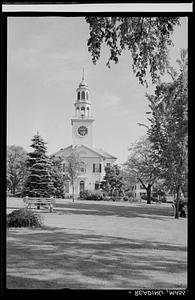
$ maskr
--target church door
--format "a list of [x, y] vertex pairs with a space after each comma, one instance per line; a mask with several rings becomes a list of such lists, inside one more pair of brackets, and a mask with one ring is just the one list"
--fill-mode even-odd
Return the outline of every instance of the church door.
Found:
[[85, 183], [82, 179], [82, 181], [80, 181], [80, 192], [83, 192], [85, 188]]

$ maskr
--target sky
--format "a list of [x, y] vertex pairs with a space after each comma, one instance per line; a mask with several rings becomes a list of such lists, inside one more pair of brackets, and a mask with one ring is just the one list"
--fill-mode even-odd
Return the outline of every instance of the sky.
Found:
[[[82, 78], [82, 69], [85, 69], [85, 80], [89, 87], [92, 105], [92, 112], [95, 119], [93, 126], [93, 147], [101, 148], [118, 158], [116, 163], [124, 163], [127, 159], [129, 146], [141, 137], [146, 134], [146, 129], [137, 123], [147, 123], [148, 103], [145, 94], [153, 91], [155, 86], [151, 85], [147, 88], [141, 85], [133, 73], [131, 66], [132, 62], [130, 53], [126, 52], [120, 57], [118, 64], [112, 63], [110, 70], [106, 65], [109, 53], [103, 45], [100, 59], [95, 66], [92, 62], [91, 56], [87, 48], [87, 41], [89, 37], [89, 27], [83, 17], [8, 17], [7, 57], [7, 144], [21, 146], [27, 151], [33, 151], [30, 146], [32, 137], [38, 132], [47, 143], [47, 149], [49, 155], [72, 144], [72, 137], [71, 118], [74, 114], [74, 104], [76, 97], [76, 90]], [[180, 18], [181, 26], [176, 27], [172, 40], [175, 46], [170, 48], [170, 62], [177, 69], [176, 60], [179, 56], [181, 48], [188, 48], [188, 22], [187, 17]]]

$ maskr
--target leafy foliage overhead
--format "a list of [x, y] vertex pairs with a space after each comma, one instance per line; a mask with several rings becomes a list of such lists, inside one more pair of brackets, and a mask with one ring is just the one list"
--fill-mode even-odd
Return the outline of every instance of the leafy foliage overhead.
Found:
[[147, 84], [145, 77], [148, 70], [154, 83], [159, 81], [160, 77], [165, 71], [168, 64], [168, 46], [173, 45], [171, 38], [171, 34], [172, 34], [176, 25], [180, 25], [179, 18], [177, 17], [123, 17], [120, 16], [116, 17], [100, 17], [94, 16], [92, 17], [86, 17], [86, 22], [89, 24], [90, 36], [88, 40], [88, 50], [91, 54], [94, 65], [100, 57], [102, 44], [105, 43], [110, 51], [110, 56], [107, 62], [107, 66], [110, 67], [110, 62], [113, 61], [118, 64], [119, 57], [123, 51], [128, 50], [131, 54], [133, 61], [132, 67], [135, 74], [141, 84]]

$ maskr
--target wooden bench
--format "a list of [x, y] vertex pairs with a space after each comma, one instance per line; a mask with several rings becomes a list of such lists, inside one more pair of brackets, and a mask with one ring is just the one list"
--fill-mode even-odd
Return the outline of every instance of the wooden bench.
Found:
[[28, 197], [28, 196], [23, 198], [23, 202], [25, 203], [27, 209], [30, 208], [34, 207], [35, 206], [38, 208], [36, 209], [40, 209], [40, 206], [49, 206], [49, 209], [51, 213], [53, 210], [53, 206], [55, 202], [55, 199], [54, 198], [50, 198], [34, 197]]

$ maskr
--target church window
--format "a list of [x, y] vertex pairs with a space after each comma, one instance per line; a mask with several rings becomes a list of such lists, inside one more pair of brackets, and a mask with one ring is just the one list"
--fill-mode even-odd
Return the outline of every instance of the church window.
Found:
[[85, 163], [82, 162], [80, 165], [80, 172], [82, 173], [86, 173], [86, 168]]
[[109, 167], [110, 167], [111, 164], [110, 163], [106, 163], [106, 166]]
[[85, 107], [81, 107], [81, 110], [85, 110]]
[[81, 95], [82, 97], [82, 99], [85, 99], [85, 92], [83, 90]]
[[101, 173], [101, 164], [95, 163], [93, 165], [93, 173]]
[[89, 107], [87, 107], [88, 112], [89, 111]]
[[80, 100], [80, 92], [78, 92], [78, 100]]

